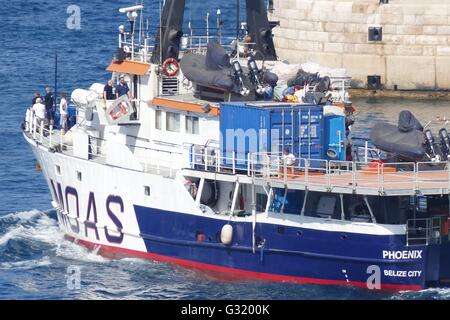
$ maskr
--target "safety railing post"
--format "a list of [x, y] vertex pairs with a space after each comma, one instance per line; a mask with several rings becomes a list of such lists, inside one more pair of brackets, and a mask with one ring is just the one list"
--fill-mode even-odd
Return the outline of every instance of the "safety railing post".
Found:
[[60, 132], [60, 139], [59, 144], [60, 142], [60, 149], [62, 153], [63, 151], [63, 133], [61, 129]]
[[368, 163], [368, 141], [365, 141], [365, 153], [364, 160], [365, 158], [365, 163]]
[[247, 153], [247, 176], [250, 176], [251, 174], [251, 168], [250, 157], [250, 153]]
[[220, 150], [219, 150], [216, 155], [216, 160], [217, 172], [220, 172], [221, 170], [221, 163]]
[[448, 181], [448, 191], [450, 194], [450, 163], [448, 162], [447, 161], [447, 165]]
[[419, 188], [418, 184], [419, 170], [419, 163], [415, 163], [417, 164], [414, 164], [414, 170], [413, 177], [414, 181], [413, 186], [414, 190], [412, 191], [416, 192]]
[[39, 139], [41, 144], [43, 143], [43, 139], [44, 129], [43, 121], [41, 121], [40, 127], [39, 129], [40, 139]]
[[53, 134], [53, 125], [50, 125], [49, 130], [49, 148], [53, 147], [52, 146], [53, 140], [52, 142]]
[[356, 182], [357, 165], [354, 161], [352, 164], [352, 190], [355, 191], [357, 187]]
[[236, 155], [235, 151], [233, 151], [232, 156], [232, 169], [234, 175], [236, 172]]
[[310, 166], [309, 161], [310, 161], [309, 159], [305, 159], [305, 185], [309, 185], [309, 164]]
[[27, 121], [28, 121], [27, 125], [27, 129], [30, 134], [32, 132], [33, 116], [32, 110], [30, 108], [29, 115]]
[[204, 161], [204, 167], [205, 171], [208, 171], [208, 148], [205, 148]]
[[37, 118], [38, 117], [34, 116], [33, 123], [33, 139], [36, 140], [37, 138]]
[[331, 190], [331, 176], [330, 172], [331, 170], [330, 161], [326, 161], [325, 163], [326, 169], [326, 173], [327, 179], [326, 181], [327, 185], [327, 189]]
[[377, 186], [379, 193], [381, 190], [381, 164], [379, 163], [377, 163]]

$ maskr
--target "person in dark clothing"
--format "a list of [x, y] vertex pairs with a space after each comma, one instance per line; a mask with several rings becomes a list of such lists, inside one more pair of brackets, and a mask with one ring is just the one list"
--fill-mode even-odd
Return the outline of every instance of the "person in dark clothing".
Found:
[[45, 101], [46, 112], [48, 123], [51, 123], [54, 117], [53, 118], [54, 106], [54, 98], [52, 90], [50, 87], [47, 87], [46, 90], [46, 95], [44, 99]]
[[105, 100], [113, 100], [115, 99], [115, 95], [113, 93], [113, 89], [112, 84], [113, 86], [113, 81], [111, 80], [110, 79], [106, 85], [105, 85], [104, 89], [103, 96]]
[[34, 94], [34, 97], [32, 101], [32, 105], [33, 107], [36, 103], [36, 101], [38, 98], [42, 99], [40, 93], [36, 91]]
[[128, 95], [129, 99], [130, 97], [130, 91], [128, 86], [123, 76], [120, 77], [120, 82], [116, 87], [116, 91], [117, 97], [120, 97], [124, 95]]

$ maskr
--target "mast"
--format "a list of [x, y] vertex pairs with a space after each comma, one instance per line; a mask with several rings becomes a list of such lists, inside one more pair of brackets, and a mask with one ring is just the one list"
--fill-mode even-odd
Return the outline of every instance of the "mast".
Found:
[[236, 25], [236, 37], [237, 43], [239, 42], [239, 38], [240, 24], [240, 0], [237, 0], [237, 8]]
[[56, 111], [57, 105], [57, 90], [58, 90], [57, 86], [57, 82], [58, 66], [58, 56], [56, 51], [55, 54], [55, 67], [54, 84], [54, 107]]

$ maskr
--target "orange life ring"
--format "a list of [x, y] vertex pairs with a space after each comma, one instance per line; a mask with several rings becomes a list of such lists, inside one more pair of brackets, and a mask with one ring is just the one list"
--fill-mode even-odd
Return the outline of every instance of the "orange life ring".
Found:
[[[169, 58], [165, 60], [162, 66], [162, 72], [166, 75], [170, 77], [177, 75], [180, 69], [178, 61], [174, 58]], [[174, 67], [170, 69], [169, 70], [169, 65], [171, 65], [171, 63]]]

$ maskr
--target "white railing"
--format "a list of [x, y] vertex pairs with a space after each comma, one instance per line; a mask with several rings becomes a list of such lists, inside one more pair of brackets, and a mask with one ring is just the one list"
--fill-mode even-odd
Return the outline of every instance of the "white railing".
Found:
[[406, 242], [407, 246], [418, 245], [441, 244], [441, 238], [442, 218], [439, 216], [435, 216], [431, 218], [408, 219], [406, 225], [407, 229], [406, 232]]
[[448, 162], [436, 163], [430, 162], [408, 163], [404, 162], [396, 163], [340, 161], [317, 159], [297, 159], [294, 165], [285, 165], [280, 154], [274, 153], [255, 153], [248, 156], [239, 156], [234, 152], [230, 153], [228, 157], [223, 157], [218, 149], [212, 149], [204, 148], [203, 150], [191, 152], [191, 169], [209, 172], [246, 175], [270, 184], [281, 183], [293, 188], [312, 189], [320, 191], [384, 195], [444, 194], [450, 193], [450, 166]]
[[[206, 54], [208, 43], [214, 40], [219, 40], [221, 45], [230, 53], [236, 51], [236, 56], [239, 57], [238, 54], [246, 54], [244, 53], [252, 54], [252, 47], [257, 44], [246, 42], [240, 39], [237, 42], [235, 37], [220, 36], [203, 34], [203, 35], [186, 34], [181, 38], [180, 47], [180, 53], [189, 52], [193, 52], [199, 54]], [[145, 38], [144, 43], [140, 45], [136, 43], [134, 44], [128, 39], [122, 40], [119, 36], [119, 47], [127, 49], [126, 53], [130, 55], [132, 60], [150, 63], [155, 46], [150, 44], [154, 39], [153, 37]]]
[[[133, 155], [137, 161], [141, 164], [144, 172], [155, 173], [170, 177], [175, 177], [181, 162], [184, 156], [183, 152], [174, 152], [153, 148], [149, 148], [132, 145], [123, 145], [133, 150]], [[28, 117], [25, 122], [25, 130], [34, 141], [39, 144], [52, 151], [75, 157], [73, 145], [68, 144], [64, 142], [64, 134], [59, 130], [55, 130], [51, 125], [47, 127], [34, 115], [30, 112]], [[120, 144], [117, 142], [111, 141], [92, 136], [89, 136], [89, 142], [86, 148], [88, 148], [88, 159], [92, 161], [103, 163], [107, 163], [107, 146], [113, 144]]]

